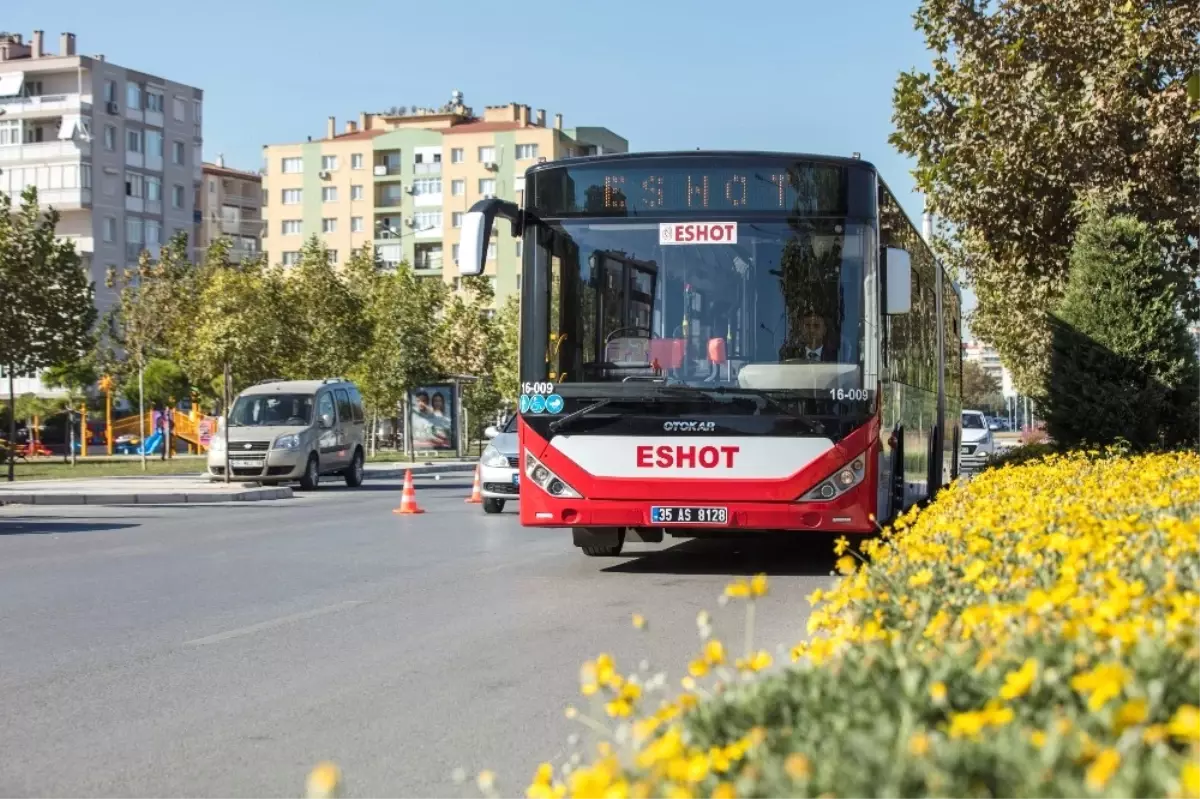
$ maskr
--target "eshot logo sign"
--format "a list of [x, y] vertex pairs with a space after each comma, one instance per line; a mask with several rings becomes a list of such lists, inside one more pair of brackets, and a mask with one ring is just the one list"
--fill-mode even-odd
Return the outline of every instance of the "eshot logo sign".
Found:
[[736, 222], [672, 222], [670, 223], [660, 223], [660, 245], [737, 244], [738, 226]]

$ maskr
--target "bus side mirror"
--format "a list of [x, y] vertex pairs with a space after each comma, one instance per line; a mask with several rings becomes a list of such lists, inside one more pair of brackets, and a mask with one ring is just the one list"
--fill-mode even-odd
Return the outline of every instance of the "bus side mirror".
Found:
[[483, 273], [492, 232], [496, 217], [501, 216], [510, 220], [513, 225], [513, 234], [518, 236], [521, 213], [519, 207], [514, 203], [496, 198], [491, 198], [476, 202], [465, 215], [462, 224], [458, 264], [460, 276], [475, 276]]
[[886, 311], [888, 315], [899, 314], [907, 314], [911, 309], [911, 298], [912, 278], [910, 256], [906, 251], [896, 248], [886, 248], [885, 253], [886, 283]]

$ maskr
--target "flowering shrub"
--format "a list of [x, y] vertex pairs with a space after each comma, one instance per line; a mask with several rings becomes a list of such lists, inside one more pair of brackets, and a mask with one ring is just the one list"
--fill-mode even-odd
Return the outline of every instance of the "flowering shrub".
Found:
[[685, 691], [670, 701], [650, 702], [666, 685], [665, 675], [623, 674], [611, 657], [601, 656], [581, 669], [581, 689], [590, 710], [567, 710], [603, 739], [590, 763], [556, 771], [543, 763], [527, 791], [529, 797], [714, 796], [1200, 796], [1200, 643], [1196, 630], [1200, 601], [1200, 456], [1187, 454], [1117, 457], [1081, 454], [996, 469], [948, 489], [925, 512], [909, 511], [890, 529], [853, 552], [844, 538], [837, 543], [839, 580], [830, 590], [813, 592], [808, 640], [793, 647], [791, 667], [771, 672], [772, 655], [753, 646], [753, 609], [768, 591], [765, 577], [736, 582], [726, 590], [727, 601], [746, 603], [747, 629], [740, 656], [732, 656], [704, 613], [698, 620], [702, 643], [682, 682]]

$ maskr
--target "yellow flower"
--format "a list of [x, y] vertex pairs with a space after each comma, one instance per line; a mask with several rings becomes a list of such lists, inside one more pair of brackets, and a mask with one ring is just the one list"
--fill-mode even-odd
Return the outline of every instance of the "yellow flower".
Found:
[[478, 775], [476, 780], [478, 789], [482, 792], [488, 793], [494, 788], [495, 782], [495, 777], [494, 772], [488, 770], [483, 770]]
[[1126, 702], [1118, 709], [1114, 722], [1114, 728], [1118, 735], [1129, 727], [1139, 725], [1147, 719], [1147, 703], [1145, 699], [1139, 698]]
[[1164, 742], [1167, 738], [1168, 734], [1167, 726], [1163, 724], [1154, 724], [1147, 727], [1143, 732], [1142, 738], [1144, 743], [1150, 746]]
[[979, 578], [986, 569], [986, 564], [980, 560], [974, 560], [967, 568], [964, 572], [963, 577], [965, 582], [970, 583]]
[[790, 778], [797, 781], [807, 779], [811, 774], [809, 759], [801, 753], [792, 753], [785, 759], [784, 766], [785, 771]]
[[646, 621], [645, 617], [638, 613], [634, 613], [632, 616], [632, 623], [635, 629], [643, 630], [646, 626]]
[[1071, 687], [1080, 694], [1088, 697], [1088, 707], [1095, 713], [1109, 701], [1119, 695], [1130, 676], [1127, 670], [1118, 663], [1100, 665], [1090, 671], [1072, 678]]
[[704, 651], [704, 659], [707, 664], [711, 666], [715, 666], [724, 663], [725, 659], [725, 654], [722, 642], [717, 639], [712, 639], [706, 643]]
[[915, 588], [925, 586], [932, 582], [933, 578], [933, 572], [929, 569], [922, 569], [907, 580], [907, 586]]
[[713, 799], [736, 799], [737, 795], [736, 790], [733, 784], [728, 782], [720, 782], [714, 789], [711, 795]]
[[757, 672], [769, 668], [773, 661], [772, 657], [766, 650], [760, 650], [747, 659], [737, 659], [735, 663], [736, 668], [743, 671]]
[[836, 561], [837, 571], [844, 575], [850, 575], [854, 573], [856, 569], [856, 563], [854, 558], [849, 555], [844, 555]]
[[824, 596], [824, 591], [817, 587], [807, 598], [807, 600], [811, 606], [814, 606], [821, 601]]
[[608, 715], [612, 717], [626, 717], [632, 714], [632, 704], [628, 701], [624, 699], [618, 699], [610, 701], [605, 704], [605, 708]]
[[840, 556], [845, 554], [849, 548], [850, 544], [849, 540], [844, 536], [840, 536], [835, 541], [834, 549], [835, 555]]
[[1168, 724], [1168, 731], [1173, 738], [1182, 741], [1200, 744], [1200, 708], [1193, 705], [1183, 705], [1176, 712]]
[[696, 753], [687, 759], [686, 776], [687, 781], [693, 784], [701, 782], [708, 776], [710, 769], [708, 758], [703, 754]]
[[1039, 730], [1034, 730], [1030, 735], [1030, 741], [1032, 745], [1040, 749], [1046, 745], [1047, 739], [1046, 732]]
[[1103, 789], [1109, 782], [1120, 764], [1121, 760], [1120, 754], [1111, 747], [1100, 752], [1086, 771], [1086, 781], [1089, 788], [1096, 791]]
[[757, 574], [750, 580], [750, 592], [753, 597], [760, 597], [766, 595], [768, 591], [768, 579], [766, 574]]
[[1180, 781], [1184, 797], [1200, 797], [1200, 766], [1193, 762], [1187, 762], [1181, 770]]
[[1007, 700], [1011, 700], [1025, 695], [1030, 689], [1037, 675], [1038, 665], [1035, 659], [1027, 659], [1019, 670], [1009, 672], [1005, 677], [1004, 684], [999, 693], [1000, 697]]
[[928, 736], [923, 733], [916, 733], [910, 737], [908, 744], [908, 749], [911, 754], [917, 757], [923, 757], [929, 750], [930, 744]]
[[690, 662], [688, 666], [689, 675], [695, 678], [700, 678], [704, 676], [708, 673], [709, 669], [708, 663], [702, 659], [697, 659]]
[[936, 681], [930, 687], [930, 696], [934, 703], [939, 704], [945, 701], [947, 694], [947, 687], [942, 681]]
[[751, 592], [749, 584], [745, 580], [739, 579], [727, 585], [724, 591], [725, 596], [732, 598], [745, 598], [749, 597]]

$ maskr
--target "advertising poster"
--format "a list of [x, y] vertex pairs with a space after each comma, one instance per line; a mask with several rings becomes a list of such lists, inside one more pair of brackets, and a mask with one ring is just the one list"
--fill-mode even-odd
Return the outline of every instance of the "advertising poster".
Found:
[[457, 447], [456, 398], [453, 385], [443, 384], [415, 388], [409, 395], [409, 421], [413, 451], [455, 451]]

